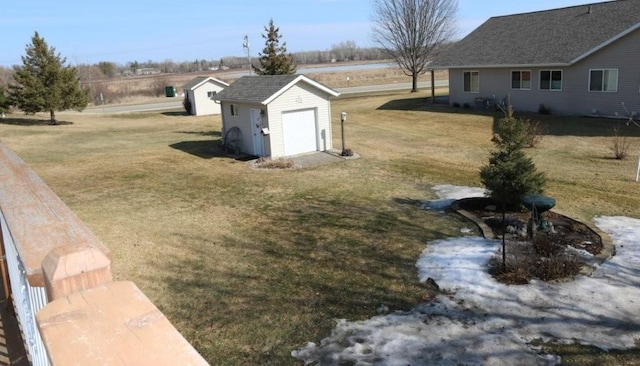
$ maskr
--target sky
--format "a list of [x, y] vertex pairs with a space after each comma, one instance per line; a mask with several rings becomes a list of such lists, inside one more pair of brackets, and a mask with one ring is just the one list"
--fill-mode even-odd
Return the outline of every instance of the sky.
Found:
[[[529, 342], [536, 339], [593, 345], [605, 350], [632, 348], [640, 333], [640, 220], [626, 217], [595, 217], [595, 224], [610, 236], [616, 248], [616, 255], [597, 266], [591, 276], [579, 276], [573, 281], [561, 283], [534, 281], [527, 285], [507, 285], [496, 282], [487, 272], [486, 262], [501, 249], [501, 241], [468, 235], [470, 228], [461, 229], [461, 236], [427, 243], [416, 264], [416, 274], [421, 283], [431, 278], [451, 296], [439, 295], [434, 302], [419, 304], [409, 311], [395, 311], [380, 305], [381, 315], [362, 321], [338, 320], [333, 332], [318, 343], [309, 342], [306, 346], [292, 351], [292, 356], [310, 364], [405, 365], [557, 365], [562, 361], [558, 355], [544, 354]], [[425, 203], [426, 208], [441, 210], [455, 199], [484, 195], [484, 189], [443, 185], [433, 188], [441, 199]], [[576, 250], [580, 256], [590, 257], [587, 252]]]
[[[247, 51], [242, 47], [244, 35], [249, 37], [251, 54], [255, 57], [265, 44], [261, 36], [270, 18], [274, 20], [290, 52], [326, 50], [343, 41], [355, 41], [357, 46], [364, 47], [372, 46], [371, 37], [372, 0], [259, 0], [207, 1], [197, 0], [185, 2], [162, 0], [149, 1], [119, 0], [97, 2], [73, 0], [57, 1], [43, 0], [21, 1], [0, 0], [1, 17], [0, 22], [0, 67], [21, 64], [21, 58], [35, 31], [72, 64], [93, 63], [107, 61], [125, 64], [130, 61], [141, 62], [151, 60], [159, 62], [169, 59], [178, 62], [200, 59], [215, 60], [225, 56], [245, 56]], [[502, 0], [458, 0], [459, 10], [457, 15], [458, 37], [462, 38], [490, 17], [583, 4], [596, 1], [580, 0], [546, 0], [524, 1]]]

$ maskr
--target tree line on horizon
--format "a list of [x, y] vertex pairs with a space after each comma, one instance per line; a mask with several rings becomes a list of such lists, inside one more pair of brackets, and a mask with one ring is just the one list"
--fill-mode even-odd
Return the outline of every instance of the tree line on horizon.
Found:
[[[247, 56], [226, 56], [219, 59], [196, 59], [192, 61], [184, 61], [178, 62], [168, 59], [161, 61], [148, 60], [144, 61], [130, 61], [123, 64], [109, 61], [102, 61], [92, 64], [85, 63], [76, 65], [79, 74], [83, 80], [93, 79], [93, 80], [114, 78], [120, 76], [141, 74], [146, 72], [151, 73], [168, 74], [213, 71], [223, 69], [246, 69], [248, 65]], [[329, 50], [323, 50], [292, 52], [291, 55], [294, 62], [299, 65], [304, 64], [323, 64], [335, 62], [360, 61], [373, 61], [389, 59], [382, 48], [374, 47], [358, 47], [355, 41], [347, 40], [333, 45]], [[11, 67], [0, 67], [0, 85], [7, 85], [12, 79], [13, 71]], [[257, 55], [252, 55], [252, 66], [258, 66], [258, 59]]]

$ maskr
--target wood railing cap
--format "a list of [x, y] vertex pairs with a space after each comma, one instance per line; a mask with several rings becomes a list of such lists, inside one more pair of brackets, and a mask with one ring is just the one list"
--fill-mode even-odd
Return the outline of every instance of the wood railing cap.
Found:
[[31, 286], [44, 286], [44, 280], [42, 274], [42, 262], [52, 249], [71, 245], [87, 245], [103, 252], [108, 257], [112, 256], [110, 252], [81, 220], [62, 201], [23, 160], [0, 142], [0, 209], [8, 227], [9, 232], [24, 265]]
[[207, 365], [207, 363], [145, 295], [130, 281], [120, 281], [106, 284], [72, 294], [49, 303], [36, 314], [38, 326], [52, 364], [69, 365]]

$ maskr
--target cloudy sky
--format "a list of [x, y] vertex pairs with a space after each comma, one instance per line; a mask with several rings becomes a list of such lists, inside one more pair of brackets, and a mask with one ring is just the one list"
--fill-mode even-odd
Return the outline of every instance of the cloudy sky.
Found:
[[[290, 51], [327, 50], [333, 45], [343, 41], [352, 40], [359, 46], [370, 46], [372, 0], [263, 0], [205, 1], [197, 0], [186, 2], [159, 0], [152, 1], [116, 0], [105, 2], [81, 1], [52, 1], [46, 0], [18, 1], [0, 0], [1, 15], [0, 24], [1, 43], [0, 66], [8, 66], [20, 63], [20, 56], [36, 30], [71, 63], [95, 63], [101, 61], [124, 63], [128, 61], [218, 59], [225, 56], [244, 55], [242, 44], [243, 36], [248, 34], [254, 56], [261, 49], [263, 28], [271, 17], [280, 29]], [[540, 0], [528, 2], [507, 0], [480, 1], [476, 0], [459, 0], [458, 33], [460, 39], [490, 17], [494, 16], [583, 4], [589, 1], [573, 0]]]

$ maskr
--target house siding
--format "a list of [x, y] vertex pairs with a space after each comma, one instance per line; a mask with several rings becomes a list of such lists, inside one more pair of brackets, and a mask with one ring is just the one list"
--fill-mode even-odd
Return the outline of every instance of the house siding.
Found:
[[210, 81], [189, 92], [189, 97], [192, 102], [193, 107], [192, 114], [197, 116], [221, 114], [220, 105], [208, 97], [208, 92], [212, 91], [217, 93], [221, 91], [224, 87], [217, 84], [212, 81]]
[[[608, 116], [628, 116], [625, 107], [630, 112], [640, 112], [640, 30], [637, 30], [575, 64], [571, 69], [572, 77], [580, 82], [576, 91], [576, 100], [582, 100], [583, 104], [574, 106], [575, 111], [585, 114], [595, 111], [597, 115]], [[591, 69], [618, 69], [618, 92], [589, 92], [589, 75]]]
[[[537, 112], [541, 104], [548, 106], [553, 114], [574, 115], [626, 116], [622, 102], [629, 112], [640, 110], [640, 67], [638, 61], [640, 54], [640, 29], [629, 34], [571, 66], [561, 67], [538, 67], [480, 68], [453, 68], [449, 70], [449, 81], [450, 103], [468, 104], [473, 107], [477, 97], [500, 100], [509, 94], [514, 109], [518, 111]], [[589, 75], [591, 69], [618, 69], [618, 92], [589, 92]], [[563, 70], [562, 90], [539, 90], [540, 70]], [[526, 70], [531, 71], [531, 90], [511, 90], [511, 71]], [[479, 70], [479, 93], [463, 92], [463, 72]]]
[[[247, 153], [251, 153], [254, 149], [253, 140], [253, 129], [251, 123], [251, 118], [250, 109], [257, 109], [266, 110], [265, 106], [261, 104], [240, 103], [222, 102], [221, 107], [224, 135], [225, 138], [227, 131], [234, 127], [238, 127], [240, 130], [240, 150]], [[263, 143], [263, 152], [265, 156], [269, 156], [269, 152], [271, 148], [269, 140], [266, 136], [262, 135]], [[263, 124], [262, 128], [266, 128], [269, 127], [269, 118], [264, 114], [262, 124]], [[237, 106], [238, 116], [231, 116], [230, 105]]]
[[305, 83], [297, 83], [292, 87], [277, 98], [268, 105], [268, 120], [272, 122], [269, 124], [271, 145], [270, 148], [271, 157], [275, 158], [284, 156], [284, 133], [282, 127], [282, 113], [300, 110], [311, 109], [316, 109], [317, 142], [318, 150], [321, 151], [332, 149], [331, 114], [330, 103], [326, 96], [320, 95], [317, 89]]

